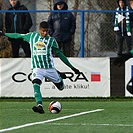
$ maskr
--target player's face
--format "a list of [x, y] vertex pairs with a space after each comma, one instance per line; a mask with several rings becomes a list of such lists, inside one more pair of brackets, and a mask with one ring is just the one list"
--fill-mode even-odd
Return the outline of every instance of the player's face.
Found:
[[10, 0], [10, 3], [12, 6], [13, 7], [16, 5], [18, 0]]
[[64, 4], [63, 3], [59, 3], [58, 5], [57, 3], [57, 9], [60, 10], [64, 7]]
[[39, 30], [40, 34], [42, 37], [46, 37], [48, 32], [48, 28], [40, 28]]

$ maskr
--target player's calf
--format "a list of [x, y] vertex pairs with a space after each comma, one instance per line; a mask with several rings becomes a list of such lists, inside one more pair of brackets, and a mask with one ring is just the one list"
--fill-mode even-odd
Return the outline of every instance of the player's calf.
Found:
[[57, 83], [54, 83], [54, 84], [61, 92], [64, 88], [64, 83], [62, 79], [61, 78], [61, 82]]

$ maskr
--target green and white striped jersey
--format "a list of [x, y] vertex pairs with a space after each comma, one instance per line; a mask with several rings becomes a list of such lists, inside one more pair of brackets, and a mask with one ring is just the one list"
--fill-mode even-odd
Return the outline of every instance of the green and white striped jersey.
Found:
[[30, 38], [27, 36], [29, 36], [28, 34], [24, 36], [24, 40], [27, 40], [28, 37], [28, 41], [30, 44], [31, 50], [32, 56], [31, 54], [32, 60], [32, 68], [53, 68], [54, 66], [52, 52], [52, 47], [54, 47], [58, 48], [57, 41], [56, 43], [55, 39], [49, 36], [46, 36], [44, 39], [42, 36], [41, 37], [39, 33], [34, 32], [32, 33], [28, 33], [30, 34]]
[[46, 37], [43, 37], [39, 34], [41, 33], [35, 32], [31, 32], [26, 34], [10, 33], [5, 33], [5, 36], [9, 36], [8, 37], [17, 39], [21, 38], [25, 41], [29, 42], [31, 50], [31, 59], [32, 57], [31, 64], [32, 66], [31, 67], [32, 69], [37, 68], [53, 68], [54, 66], [53, 58], [52, 53], [52, 48], [55, 52], [65, 64], [71, 68], [74, 67], [71, 64], [64, 55], [58, 47], [58, 45], [55, 39], [47, 35]]

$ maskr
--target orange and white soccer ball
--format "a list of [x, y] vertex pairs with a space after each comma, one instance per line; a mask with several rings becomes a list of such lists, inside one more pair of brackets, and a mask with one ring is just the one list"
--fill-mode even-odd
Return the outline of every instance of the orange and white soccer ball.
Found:
[[51, 113], [56, 114], [57, 114], [61, 111], [62, 107], [60, 102], [56, 101], [52, 101], [49, 105], [48, 108]]

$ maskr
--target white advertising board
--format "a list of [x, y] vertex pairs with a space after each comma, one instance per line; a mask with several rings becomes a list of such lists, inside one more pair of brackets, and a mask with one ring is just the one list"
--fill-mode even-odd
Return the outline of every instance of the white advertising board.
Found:
[[[133, 58], [129, 59], [127, 62], [126, 60], [125, 67], [125, 96], [133, 96], [127, 89], [127, 85], [129, 81], [130, 81], [132, 76], [133, 76]], [[132, 86], [132, 83], [128, 84], [131, 86]], [[133, 88], [132, 87], [132, 89], [133, 89]]]
[[[106, 57], [102, 57], [104, 58], [68, 58], [71, 63], [83, 73], [79, 74], [76, 74], [59, 59], [57, 58], [54, 59], [55, 67], [60, 71], [65, 73], [67, 77], [64, 81], [65, 85], [65, 89], [63, 91], [59, 91], [53, 84], [45, 79], [44, 80], [41, 86], [41, 90], [43, 97], [109, 97], [110, 95], [110, 59]], [[12, 58], [8, 59], [0, 59], [0, 68], [1, 72], [0, 79], [0, 93], [1, 97], [32, 97], [34, 96], [32, 84], [30, 80], [31, 80], [31, 71], [30, 64], [31, 60], [28, 58], [17, 58], [15, 59]]]

